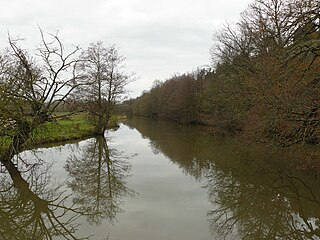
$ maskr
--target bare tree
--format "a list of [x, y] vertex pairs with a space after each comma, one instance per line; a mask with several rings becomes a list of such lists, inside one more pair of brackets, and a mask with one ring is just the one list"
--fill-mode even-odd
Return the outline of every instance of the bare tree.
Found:
[[98, 42], [94, 43], [91, 43], [87, 50], [83, 51], [81, 57], [83, 60], [77, 69], [82, 77], [78, 82], [85, 84], [86, 88], [80, 88], [75, 95], [78, 100], [81, 99], [85, 108], [89, 113], [91, 119], [95, 125], [97, 134], [103, 134], [107, 128], [111, 113], [115, 105], [123, 96], [125, 92], [125, 87], [132, 79], [133, 75], [128, 74], [123, 71], [125, 58], [121, 55], [119, 53], [118, 49], [114, 46], [105, 47], [102, 42]]
[[0, 58], [0, 96], [1, 100], [0, 113], [0, 120], [5, 126], [5, 130], [2, 134], [4, 141], [2, 145], [3, 150], [0, 155], [0, 161], [10, 160], [15, 154], [21, 150], [21, 146], [30, 138], [30, 133], [38, 126], [52, 119], [54, 110], [65, 101], [67, 97], [79, 84], [75, 84], [77, 77], [74, 70], [80, 59], [76, 56], [80, 48], [76, 47], [72, 51], [66, 52], [65, 48], [61, 41], [57, 35], [49, 35], [49, 41], [40, 28], [41, 39], [41, 43], [37, 50], [36, 54], [32, 56], [19, 45], [20, 41], [9, 36], [9, 43], [10, 47], [4, 52]]

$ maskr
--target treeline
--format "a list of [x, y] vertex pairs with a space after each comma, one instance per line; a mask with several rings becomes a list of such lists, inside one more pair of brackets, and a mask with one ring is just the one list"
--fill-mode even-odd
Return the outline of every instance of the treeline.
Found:
[[209, 69], [201, 69], [194, 72], [174, 76], [164, 82], [156, 81], [150, 91], [144, 93], [138, 98], [125, 102], [123, 106], [128, 113], [154, 117], [161, 117], [185, 123], [200, 123], [214, 126], [216, 130], [238, 134], [247, 138], [271, 142], [278, 145], [287, 146], [298, 144], [319, 144], [320, 140], [320, 4], [314, 0], [257, 0], [241, 14], [240, 21], [233, 25], [226, 25], [215, 36], [215, 43], [212, 49], [213, 70]]
[[134, 100], [129, 100], [123, 104], [129, 105], [133, 114], [139, 114], [145, 116], [166, 118], [186, 123], [191, 123], [197, 120], [197, 112], [199, 97], [203, 91], [203, 87], [201, 86], [203, 82], [201, 78], [210, 73], [202, 70], [197, 74], [187, 74], [177, 75], [164, 82], [159, 81], [155, 81], [151, 90], [145, 93], [140, 97]]

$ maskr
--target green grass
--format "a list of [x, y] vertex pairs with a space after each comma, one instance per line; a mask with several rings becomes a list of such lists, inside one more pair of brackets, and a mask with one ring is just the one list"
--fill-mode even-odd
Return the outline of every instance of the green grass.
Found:
[[84, 114], [77, 114], [66, 117], [62, 118], [54, 122], [49, 122], [35, 129], [31, 136], [30, 141], [26, 143], [32, 145], [44, 143], [64, 141], [66, 140], [79, 139], [88, 136], [93, 135], [94, 131], [94, 128], [87, 119], [87, 116]]
[[[29, 148], [40, 144], [60, 142], [70, 140], [80, 139], [95, 135], [94, 126], [90, 123], [86, 114], [82, 113], [68, 115], [68, 113], [58, 113], [54, 116], [56, 116], [58, 120], [46, 123], [37, 127], [31, 134], [30, 139], [26, 142], [25, 147]], [[6, 149], [11, 143], [10, 137], [6, 137], [2, 136], [4, 137], [0, 137], [0, 149]], [[122, 118], [118, 116], [112, 116], [109, 122], [108, 128], [113, 128], [118, 127], [118, 121]]]

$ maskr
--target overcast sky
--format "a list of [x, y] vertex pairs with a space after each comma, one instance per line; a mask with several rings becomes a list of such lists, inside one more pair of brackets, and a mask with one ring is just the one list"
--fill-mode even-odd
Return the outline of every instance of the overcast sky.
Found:
[[213, 43], [212, 36], [225, 22], [236, 22], [239, 18], [241, 13], [252, 0], [126, 0], [0, 0], [0, 43], [1, 49], [8, 46], [7, 41], [7, 33], [13, 36], [18, 36], [26, 39], [24, 45], [28, 48], [34, 47], [40, 42], [38, 24], [45, 32], [54, 33], [59, 29], [59, 36], [67, 46], [73, 44], [86, 48], [90, 42], [103, 41], [105, 45], [116, 44], [120, 49], [120, 53], [126, 57], [127, 72], [135, 72], [138, 80], [128, 86], [132, 97], [139, 95], [144, 90], [149, 89], [155, 79], [164, 80], [168, 78], [174, 73], [180, 73], [189, 72], [199, 67], [210, 64], [210, 57], [209, 50]]

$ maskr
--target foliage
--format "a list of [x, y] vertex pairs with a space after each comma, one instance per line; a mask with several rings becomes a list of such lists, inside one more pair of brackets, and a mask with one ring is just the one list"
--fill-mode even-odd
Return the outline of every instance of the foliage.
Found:
[[131, 107], [133, 114], [157, 117], [162, 117], [188, 123], [196, 122], [210, 125], [223, 132], [236, 133], [246, 138], [259, 141], [268, 142], [281, 146], [299, 145], [320, 145], [320, 45], [319, 4], [312, 0], [256, 0], [242, 13], [240, 21], [234, 25], [227, 25], [215, 35], [215, 44], [212, 48], [212, 61], [214, 65], [214, 71], [203, 69], [192, 74], [183, 74], [179, 76], [175, 76], [163, 83], [155, 84], [152, 89], [136, 99], [125, 103], [127, 107]]
[[[197, 108], [198, 106], [197, 99], [201, 92], [200, 85], [202, 82], [199, 77], [194, 73], [192, 74], [188, 74], [176, 75], [163, 83], [155, 81], [153, 88], [149, 92], [145, 92], [142, 96], [135, 100], [132, 109], [133, 114], [139, 114], [152, 117], [161, 117], [171, 119], [180, 122], [191, 123], [197, 120]], [[209, 74], [209, 72], [205, 72], [204, 74]]]

